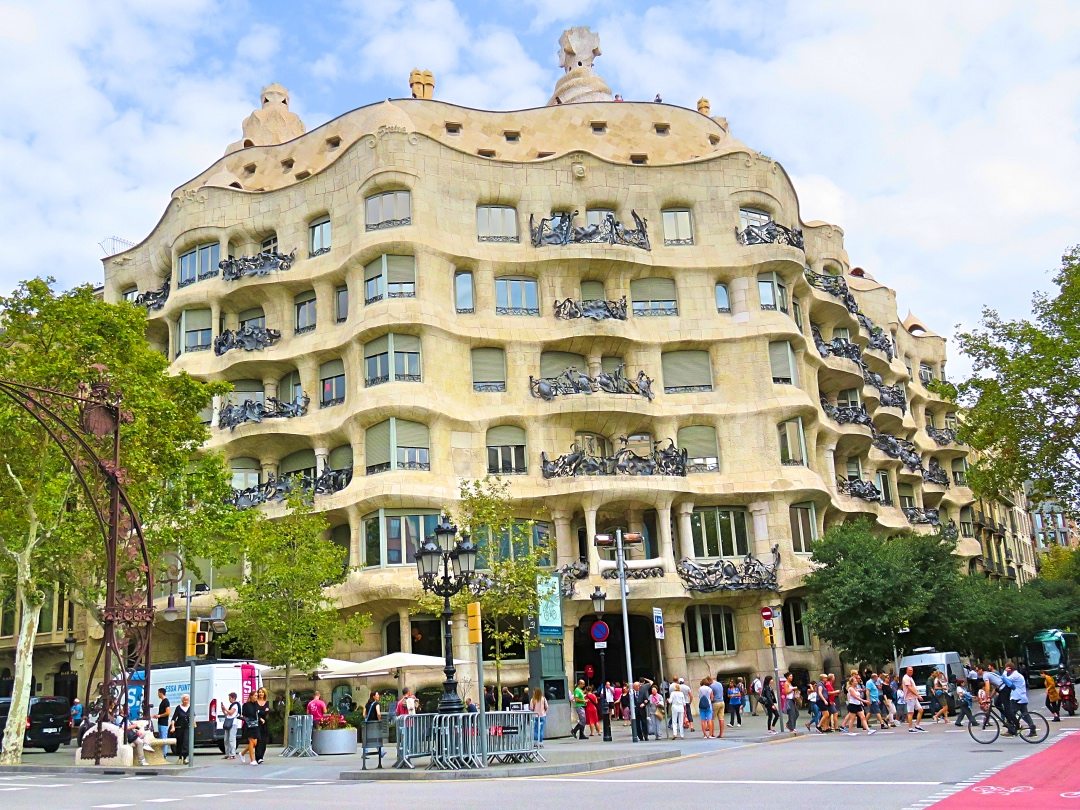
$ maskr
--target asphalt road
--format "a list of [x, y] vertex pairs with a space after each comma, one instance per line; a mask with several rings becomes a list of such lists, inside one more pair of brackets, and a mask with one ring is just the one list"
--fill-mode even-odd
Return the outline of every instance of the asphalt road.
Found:
[[974, 743], [965, 731], [930, 723], [928, 734], [908, 734], [902, 729], [868, 736], [816, 735], [757, 745], [731, 745], [711, 750], [705, 742], [694, 747], [699, 752], [653, 765], [627, 767], [589, 775], [457, 781], [375, 782], [339, 782], [332, 779], [285, 781], [247, 776], [243, 768], [236, 768], [234, 779], [210, 779], [193, 776], [144, 776], [0, 774], [0, 807], [63, 810], [151, 807], [172, 804], [196, 806], [201, 800], [257, 808], [335, 808], [358, 803], [381, 808], [415, 807], [526, 807], [530, 810], [564, 810], [568, 807], [619, 807], [685, 806], [718, 800], [744, 807], [771, 808], [832, 807], [921, 808], [1003, 767], [1044, 750], [1065, 732], [1080, 732], [1075, 721], [1054, 725], [1049, 742], [1037, 746], [1006, 737], [987, 747]]

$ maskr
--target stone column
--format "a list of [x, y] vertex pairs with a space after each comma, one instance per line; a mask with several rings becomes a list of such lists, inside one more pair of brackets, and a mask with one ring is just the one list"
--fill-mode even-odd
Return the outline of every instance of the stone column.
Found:
[[314, 448], [314, 452], [316, 461], [316, 476], [321, 475], [327, 467], [329, 450], [326, 446], [318, 446]]
[[[628, 531], [632, 533], [643, 533], [644, 529], [643, 514], [641, 509], [630, 509], [627, 514], [628, 520]], [[643, 541], [641, 551], [642, 558], [645, 558], [645, 550]]]
[[680, 503], [676, 508], [676, 513], [678, 521], [679, 531], [680, 556], [693, 558], [695, 555], [694, 550], [691, 517], [693, 512], [693, 503]]
[[211, 328], [212, 340], [221, 334], [222, 329], [221, 318], [221, 309], [219, 299], [215, 299], [210, 303], [211, 315]]
[[316, 318], [317, 328], [325, 329], [336, 323], [336, 315], [334, 311], [335, 299], [335, 285], [327, 281], [319, 281], [312, 284], [316, 294]]
[[589, 572], [590, 575], [599, 575], [599, 556], [595, 543], [597, 507], [589, 505], [585, 507], [586, 536]]
[[835, 461], [835, 456], [836, 444], [833, 443], [826, 446], [824, 450], [826, 484], [830, 491], [835, 496], [837, 493], [837, 475]]
[[263, 379], [264, 394], [267, 399], [278, 397], [278, 379], [268, 377]]
[[586, 359], [588, 370], [588, 374], [594, 378], [602, 372], [602, 356], [598, 353], [594, 353], [587, 355]]
[[673, 574], [675, 570], [675, 557], [671, 529], [671, 509], [670, 504], [662, 504], [657, 506], [657, 520], [659, 535], [661, 564], [666, 574]]
[[350, 566], [354, 568], [359, 568], [363, 566], [362, 551], [362, 518], [359, 509], [356, 505], [351, 505], [347, 511], [349, 520], [350, 532], [350, 541], [349, 556]]
[[309, 408], [318, 408], [319, 396], [318, 364], [315, 360], [307, 358], [303, 358], [298, 360], [297, 366], [301, 381], [301, 385], [304, 394], [310, 398], [310, 403]]
[[676, 677], [686, 678], [688, 674], [684, 635], [683, 634], [683, 621], [670, 619], [665, 613], [665, 637], [662, 643], [662, 647], [664, 659], [664, 670], [669, 680]]
[[262, 481], [266, 482], [272, 474], [276, 478], [278, 466], [278, 458], [260, 458], [260, 464], [262, 468]]
[[551, 515], [555, 525], [556, 543], [556, 567], [577, 561], [577, 555], [574, 546], [571, 527], [571, 513], [566, 510], [552, 510]]
[[753, 551], [759, 555], [766, 555], [771, 550], [772, 544], [769, 533], [768, 522], [768, 516], [770, 505], [768, 501], [756, 501], [750, 503], [748, 507], [752, 517], [754, 546]]
[[408, 609], [404, 607], [398, 608], [399, 628], [399, 640], [401, 651], [405, 653], [412, 653], [412, 645], [411, 624]]

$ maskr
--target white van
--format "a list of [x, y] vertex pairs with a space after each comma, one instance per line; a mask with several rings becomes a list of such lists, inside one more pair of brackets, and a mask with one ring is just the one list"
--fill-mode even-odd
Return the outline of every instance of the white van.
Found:
[[[250, 694], [262, 687], [262, 673], [269, 667], [250, 661], [217, 661], [213, 662], [196, 662], [194, 690], [191, 686], [190, 664], [152, 665], [150, 675], [150, 710], [156, 713], [159, 688], [164, 688], [171, 707], [179, 705], [182, 695], [187, 694], [191, 697], [192, 716], [195, 721], [195, 746], [216, 746], [224, 750], [223, 714], [230, 693], [236, 693], [239, 704], [245, 702]], [[133, 680], [129, 682], [128, 694], [129, 716], [134, 718], [140, 716], [143, 699], [143, 680]]]
[[903, 676], [909, 666], [913, 668], [913, 675], [919, 695], [926, 702], [926, 683], [936, 669], [944, 673], [948, 681], [948, 700], [951, 713], [955, 708], [955, 686], [958, 678], [967, 681], [966, 671], [957, 652], [938, 652], [934, 647], [914, 648], [911, 654], [901, 658], [899, 664], [899, 676]]

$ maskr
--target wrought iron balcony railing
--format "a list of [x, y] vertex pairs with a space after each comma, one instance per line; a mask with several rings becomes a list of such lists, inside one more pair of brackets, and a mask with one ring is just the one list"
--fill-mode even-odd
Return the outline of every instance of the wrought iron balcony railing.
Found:
[[839, 491], [847, 495], [861, 499], [873, 503], [880, 503], [882, 500], [882, 494], [872, 481], [860, 479], [837, 478], [837, 484]]
[[674, 301], [635, 301], [632, 305], [632, 312], [637, 317], [673, 317], [678, 316], [678, 304]]
[[249, 422], [259, 423], [266, 419], [279, 418], [295, 418], [306, 414], [311, 399], [305, 393], [295, 401], [283, 401], [270, 396], [264, 401], [246, 400], [238, 404], [229, 404], [222, 408], [219, 414], [218, 428], [232, 430], [239, 425]]
[[845, 280], [840, 276], [816, 273], [808, 268], [804, 268], [804, 274], [809, 284], [818, 289], [841, 300], [847, 310], [853, 314], [860, 312], [857, 302], [849, 290]]
[[473, 381], [473, 389], [475, 392], [488, 393], [506, 392], [506, 385], [505, 381], [489, 381], [483, 382]]
[[953, 541], [958, 540], [958, 531], [956, 523], [953, 519], [949, 519], [947, 523], [941, 524], [940, 529], [942, 535], [945, 539]]
[[495, 311], [497, 315], [526, 316], [540, 316], [540, 311], [538, 307], [509, 307], [497, 306]]
[[610, 319], [627, 321], [627, 300], [625, 296], [618, 301], [608, 300], [601, 300], [579, 301], [568, 298], [564, 300], [556, 299], [553, 309], [553, 313], [556, 319], [572, 319], [585, 318], [595, 320], [603, 320]]
[[[624, 568], [625, 578], [639, 580], [664, 577], [665, 573], [663, 566], [658, 565], [639, 568]], [[601, 576], [604, 579], [614, 580], [619, 578], [619, 573], [617, 568], [610, 568], [602, 571]]]
[[940, 446], [946, 446], [957, 442], [956, 430], [949, 428], [937, 428], [933, 426], [927, 426], [926, 431], [927, 435]]
[[941, 467], [937, 459], [931, 458], [926, 469], [923, 471], [922, 475], [924, 482], [935, 484], [947, 488], [950, 486], [948, 473]]
[[604, 393], [642, 396], [651, 402], [654, 397], [651, 379], [643, 371], [639, 371], [635, 379], [629, 379], [623, 375], [624, 365], [620, 364], [614, 372], [602, 371], [593, 378], [571, 366], [555, 378], [529, 378], [530, 391], [534, 397], [550, 402], [557, 397], [578, 394]]
[[751, 224], [742, 230], [735, 229], [737, 241], [742, 245], [776, 244], [792, 246], [804, 250], [804, 238], [802, 230], [789, 228], [770, 220], [770, 221], [757, 225]]
[[704, 593], [709, 593], [727, 590], [732, 591], [754, 590], [759, 591], [778, 591], [777, 573], [780, 563], [779, 545], [773, 545], [771, 563], [766, 563], [750, 554], [745, 555], [741, 564], [728, 560], [718, 560], [714, 562], [699, 562], [690, 558], [684, 558], [676, 564], [676, 571], [683, 580], [688, 591]]
[[939, 510], [935, 508], [901, 507], [909, 523], [916, 524], [938, 526], [940, 523], [940, 517]]
[[282, 337], [279, 330], [260, 327], [243, 326], [236, 330], [226, 330], [214, 339], [214, 351], [216, 355], [220, 356], [233, 349], [241, 349], [249, 352], [267, 348], [275, 344]]
[[914, 472], [922, 473], [923, 469], [920, 456], [912, 442], [879, 431], [871, 424], [872, 437], [871, 442], [875, 447], [891, 457], [900, 460], [906, 467]]
[[856, 316], [860, 324], [867, 334], [869, 339], [868, 349], [882, 351], [890, 363], [894, 356], [893, 345], [890, 336], [881, 328], [877, 326], [862, 312], [857, 312]]
[[571, 445], [571, 452], [550, 460], [543, 451], [541, 457], [543, 478], [570, 477], [593, 475], [607, 476], [622, 475], [634, 476], [653, 475], [666, 475], [683, 476], [687, 475], [687, 452], [676, 447], [674, 440], [668, 439], [668, 446], [663, 448], [663, 441], [654, 442], [653, 450], [646, 456], [641, 456], [626, 446], [627, 437], [621, 437], [624, 446], [612, 455], [607, 457], [594, 456], [579, 448], [576, 443]]
[[233, 281], [248, 277], [259, 277], [268, 275], [275, 271], [288, 271], [294, 262], [296, 253], [295, 249], [287, 255], [271, 250], [263, 251], [253, 256], [230, 257], [219, 261], [219, 267], [224, 281]]
[[389, 219], [374, 223], [365, 223], [365, 231], [375, 231], [398, 227], [408, 226], [412, 224], [411, 216], [397, 219]]
[[574, 244], [601, 244], [622, 245], [647, 250], [651, 250], [647, 229], [647, 220], [641, 217], [632, 209], [631, 214], [636, 227], [632, 229], [628, 229], [616, 220], [613, 214], [607, 213], [600, 223], [576, 228], [573, 223], [579, 211], [575, 210], [572, 214], [568, 212], [553, 212], [550, 217], [541, 218], [534, 226], [534, 215], [530, 215], [530, 236], [533, 247], [569, 245]]
[[820, 399], [822, 409], [831, 419], [839, 424], [854, 424], [869, 427], [873, 423], [864, 405], [833, 405], [824, 395]]
[[836, 337], [826, 343], [822, 337], [820, 331], [816, 324], [812, 324], [811, 327], [813, 340], [820, 356], [824, 358], [831, 356], [846, 358], [862, 366], [862, 352], [859, 345], [845, 338]]
[[160, 288], [141, 293], [136, 296], [134, 302], [137, 305], [146, 307], [149, 310], [159, 310], [163, 308], [169, 296], [171, 287], [171, 277], [167, 276], [164, 280]]
[[333, 494], [346, 488], [352, 480], [352, 469], [337, 470], [327, 467], [320, 475], [313, 479], [306, 475], [285, 475], [279, 477], [269, 473], [266, 482], [243, 490], [234, 490], [228, 502], [238, 509], [250, 508], [264, 503], [285, 501], [291, 492], [299, 490], [319, 495]]

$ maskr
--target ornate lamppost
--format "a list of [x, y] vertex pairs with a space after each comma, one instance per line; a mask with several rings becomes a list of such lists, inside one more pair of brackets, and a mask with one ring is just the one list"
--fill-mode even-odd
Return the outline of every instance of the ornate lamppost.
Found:
[[444, 515], [440, 519], [432, 537], [428, 537], [417, 549], [415, 554], [419, 580], [425, 590], [442, 597], [444, 601], [442, 615], [444, 630], [445, 673], [444, 692], [439, 701], [438, 710], [440, 714], [459, 713], [464, 711], [464, 705], [457, 691], [456, 670], [453, 657], [452, 634], [452, 614], [449, 599], [469, 584], [475, 571], [477, 552], [467, 533], [463, 532], [460, 541], [454, 542], [458, 532], [457, 527], [450, 523], [449, 517]]
[[599, 649], [601, 667], [600, 674], [600, 711], [602, 719], [603, 741], [612, 742], [610, 716], [610, 712], [607, 700], [606, 655], [606, 641], [607, 628], [603, 621], [606, 602], [606, 593], [597, 585], [590, 596], [597, 619], [597, 623], [602, 627], [606, 640], [602, 642], [605, 646]]

